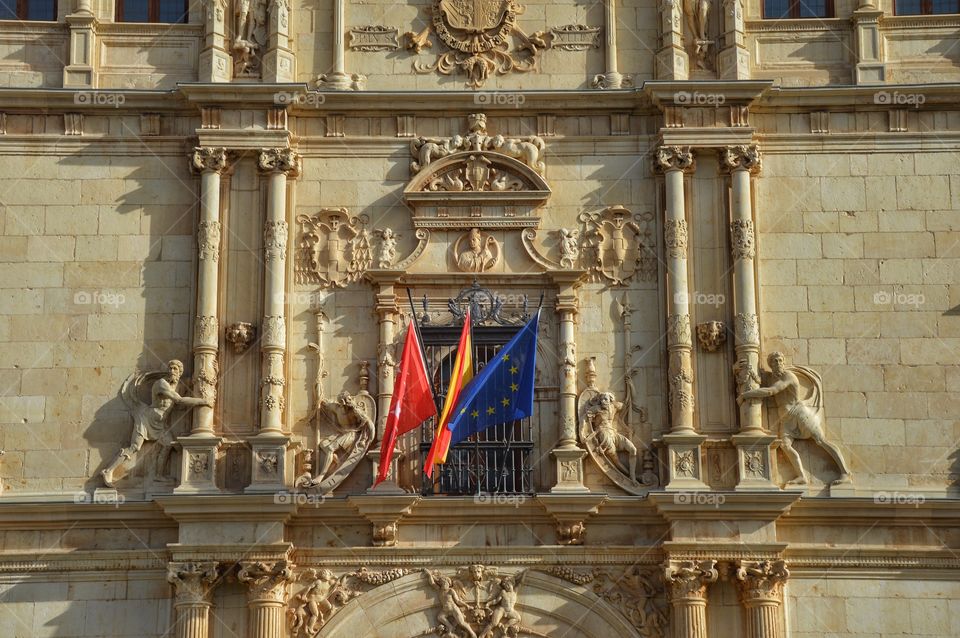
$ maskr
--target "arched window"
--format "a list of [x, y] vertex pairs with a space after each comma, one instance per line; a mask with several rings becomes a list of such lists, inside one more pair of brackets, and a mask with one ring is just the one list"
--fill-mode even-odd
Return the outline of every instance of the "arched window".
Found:
[[57, 20], [57, 5], [56, 0], [0, 0], [0, 19], [5, 20], [20, 20], [53, 21]]
[[186, 23], [188, 18], [188, 0], [117, 0], [116, 11], [116, 22], [163, 23]]

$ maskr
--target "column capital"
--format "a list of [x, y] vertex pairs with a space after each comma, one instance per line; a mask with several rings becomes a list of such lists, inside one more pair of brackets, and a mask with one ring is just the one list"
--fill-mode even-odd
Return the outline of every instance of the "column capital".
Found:
[[664, 145], [657, 148], [654, 153], [654, 170], [658, 172], [668, 172], [678, 170], [686, 172], [692, 172], [695, 168], [695, 162], [693, 152], [689, 146], [668, 146]]
[[210, 172], [221, 173], [226, 169], [227, 163], [227, 152], [225, 148], [219, 147], [195, 147], [191, 155], [191, 166], [194, 171], [200, 173], [205, 173]]
[[237, 576], [238, 580], [248, 586], [248, 602], [269, 602], [284, 603], [286, 599], [286, 585], [294, 580], [294, 574], [291, 563], [284, 559], [272, 562], [254, 561], [242, 561]]
[[780, 604], [783, 599], [783, 588], [790, 574], [783, 559], [775, 560], [737, 560], [736, 577], [739, 592], [742, 600], [745, 605], [757, 604], [765, 602]]
[[707, 595], [707, 586], [718, 579], [718, 572], [715, 560], [668, 560], [664, 565], [664, 577], [671, 601], [686, 600], [705, 600]]
[[261, 150], [258, 156], [258, 166], [261, 171], [272, 173], [284, 173], [291, 177], [296, 177], [300, 174], [301, 168], [301, 156], [293, 150], [289, 148], [268, 148]]
[[722, 167], [729, 171], [744, 170], [754, 173], [758, 173], [761, 168], [761, 158], [759, 146], [755, 144], [748, 145], [738, 145], [726, 147], [720, 152], [720, 158]]
[[167, 580], [175, 587], [176, 604], [209, 604], [213, 585], [218, 576], [217, 562], [168, 562]]

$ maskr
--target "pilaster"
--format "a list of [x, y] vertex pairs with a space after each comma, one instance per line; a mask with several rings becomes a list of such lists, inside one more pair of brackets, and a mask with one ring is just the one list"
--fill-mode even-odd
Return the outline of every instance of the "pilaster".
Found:
[[871, 0], [862, 0], [851, 18], [854, 30], [854, 40], [856, 49], [855, 84], [883, 84], [886, 80], [886, 73], [883, 37], [880, 31], [880, 24], [884, 13], [876, 7]]
[[226, 38], [227, 0], [205, 0], [203, 4], [204, 12], [204, 42], [199, 61], [199, 82], [229, 82], [232, 77], [232, 70], [233, 64]]
[[660, 0], [658, 5], [660, 20], [659, 46], [656, 52], [654, 76], [657, 80], [687, 80], [689, 76], [689, 55], [684, 46], [683, 33], [683, 12], [681, 0]]
[[741, 80], [750, 78], [750, 54], [745, 44], [745, 34], [743, 0], [722, 0], [720, 13], [722, 36], [722, 45], [718, 53], [718, 78], [725, 80]]
[[63, 68], [63, 88], [93, 88], [97, 86], [96, 56], [97, 42], [97, 21], [93, 13], [90, 0], [79, 0], [76, 11], [66, 16], [65, 20], [69, 28], [69, 63]]
[[267, 49], [263, 58], [263, 81], [277, 83], [294, 81], [295, 56], [290, 44], [290, 0], [270, 0], [270, 10], [268, 14], [268, 36]]

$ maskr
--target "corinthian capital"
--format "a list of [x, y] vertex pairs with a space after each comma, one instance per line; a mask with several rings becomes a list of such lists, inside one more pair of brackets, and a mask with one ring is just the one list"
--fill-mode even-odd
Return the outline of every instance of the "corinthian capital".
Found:
[[221, 172], [226, 168], [227, 160], [227, 152], [225, 148], [207, 147], [195, 147], [191, 156], [191, 167], [197, 172]]
[[212, 586], [218, 575], [216, 562], [182, 562], [182, 563], [168, 563], [167, 579], [175, 588], [176, 604], [197, 604], [208, 603]]
[[291, 149], [287, 148], [271, 148], [261, 150], [258, 159], [258, 165], [261, 170], [267, 172], [276, 172], [285, 173], [292, 177], [299, 175], [301, 166], [301, 156]]
[[665, 172], [673, 170], [692, 171], [695, 167], [694, 158], [690, 147], [672, 146], [659, 146], [654, 153], [654, 167], [656, 171]]
[[245, 561], [241, 563], [241, 568], [237, 574], [238, 580], [248, 586], [248, 597], [250, 601], [265, 600], [275, 602], [286, 602], [286, 585], [294, 579], [292, 567], [288, 561], [282, 560], [273, 562], [251, 561]]
[[757, 145], [738, 145], [736, 146], [726, 147], [721, 154], [721, 164], [728, 170], [732, 171], [740, 169], [746, 170], [754, 173], [759, 172], [761, 165], [761, 156]]
[[717, 580], [718, 574], [716, 567], [716, 561], [712, 560], [697, 561], [689, 560], [670, 560], [664, 566], [664, 577], [671, 600], [692, 599], [705, 600], [707, 593], [707, 586]]
[[780, 603], [783, 599], [783, 588], [789, 574], [784, 560], [772, 560], [754, 561], [740, 560], [736, 570], [737, 582], [741, 597], [745, 603], [775, 602]]

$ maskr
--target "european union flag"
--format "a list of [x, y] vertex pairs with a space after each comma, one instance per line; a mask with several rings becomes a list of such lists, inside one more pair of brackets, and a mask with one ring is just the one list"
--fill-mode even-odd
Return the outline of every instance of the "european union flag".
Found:
[[472, 435], [492, 426], [531, 416], [533, 412], [537, 336], [540, 310], [535, 316], [514, 336], [461, 392], [459, 401], [448, 424], [452, 434], [451, 445], [455, 445]]

